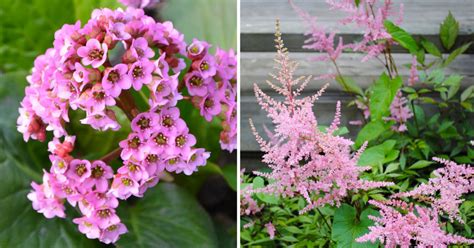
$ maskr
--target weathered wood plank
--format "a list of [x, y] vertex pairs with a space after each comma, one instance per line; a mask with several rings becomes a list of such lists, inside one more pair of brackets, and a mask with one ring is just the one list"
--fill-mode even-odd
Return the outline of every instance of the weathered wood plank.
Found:
[[[273, 71], [273, 63], [274, 53], [241, 53], [241, 86], [242, 96], [247, 91], [252, 91], [254, 82], [258, 84], [261, 88], [265, 89], [269, 88], [265, 82], [269, 78], [268, 73]], [[338, 62], [342, 73], [347, 76], [353, 77], [360, 86], [365, 88], [373, 82], [380, 74], [384, 69], [382, 64], [375, 59], [364, 63], [359, 62], [364, 55], [358, 54], [347, 54], [342, 54]], [[295, 76], [306, 75], [312, 75], [316, 76], [327, 73], [334, 73], [334, 68], [332, 64], [325, 62], [319, 62], [309, 61], [309, 58], [318, 54], [300, 53], [290, 53], [291, 58], [298, 61], [299, 65]], [[446, 70], [447, 74], [457, 73], [464, 76], [463, 82], [463, 86], [474, 85], [474, 55], [460, 55]], [[402, 65], [411, 63], [411, 55], [407, 54], [394, 54], [394, 58], [398, 66], [400, 75], [407, 79], [409, 75], [409, 69]], [[340, 90], [339, 86], [335, 80], [322, 80], [308, 84], [307, 91], [317, 90], [326, 83], [330, 83], [329, 90]], [[427, 57], [428, 61], [434, 57]]]
[[[271, 33], [241, 33], [241, 52], [274, 52], [274, 35]], [[308, 37], [303, 34], [298, 34], [284, 33], [283, 37], [286, 46], [290, 51], [297, 52], [314, 52], [313, 50], [309, 50], [302, 47], [305, 41]], [[474, 34], [461, 34], [457, 39], [452, 49], [453, 50], [469, 42], [474, 42]], [[338, 40], [341, 36], [345, 43], [351, 43], [361, 39], [361, 35], [357, 34], [343, 34], [339, 35], [336, 35], [335, 39]], [[438, 34], [434, 34], [430, 35], [423, 35], [423, 37], [432, 42], [443, 52], [448, 52], [442, 46]], [[396, 45], [391, 48], [394, 53], [407, 53], [407, 50], [398, 45]], [[467, 49], [465, 53], [474, 54], [474, 46], [472, 46]], [[420, 35], [414, 35], [415, 40], [420, 40]]]
[[[470, 34], [474, 33], [474, 1], [470, 0], [432, 0], [420, 1], [394, 0], [394, 4], [398, 10], [399, 3], [404, 3], [404, 20], [402, 27], [411, 33], [424, 35], [437, 34], [439, 30], [439, 25], [450, 10], [457, 20], [461, 23], [460, 34]], [[241, 33], [274, 33], [275, 18], [279, 18], [282, 23], [282, 33], [302, 34], [306, 31], [305, 27], [300, 19], [292, 9], [287, 0], [241, 0]], [[338, 11], [330, 11], [324, 0], [294, 0], [299, 7], [308, 11], [313, 15], [318, 17], [318, 21], [323, 26], [331, 29], [336, 27], [339, 32], [347, 34], [357, 34], [361, 32], [355, 27], [338, 25], [337, 21], [345, 15]]]

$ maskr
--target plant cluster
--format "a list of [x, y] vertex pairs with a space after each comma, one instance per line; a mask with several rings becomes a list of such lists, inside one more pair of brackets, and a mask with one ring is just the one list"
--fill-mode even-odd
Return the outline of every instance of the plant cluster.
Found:
[[[222, 119], [221, 148], [232, 152], [236, 147], [236, 58], [233, 51], [216, 50], [215, 56], [208, 52], [209, 44], [195, 39], [191, 44], [187, 45], [182, 34], [169, 22], [160, 23], [145, 15], [142, 9], [129, 8], [125, 10], [98, 9], [93, 12], [90, 20], [82, 27], [79, 21], [73, 25], [65, 25], [55, 33], [54, 46], [37, 58], [31, 75], [27, 77], [29, 83], [19, 111], [18, 128], [25, 140], [34, 139], [41, 141], [48, 139], [47, 131], [51, 131], [54, 136], [48, 145], [51, 164], [50, 172], [44, 171], [42, 184], [32, 183], [33, 191], [27, 196], [33, 203], [33, 208], [48, 218], [65, 217], [65, 201], [78, 208], [83, 217], [72, 220], [79, 225], [79, 230], [91, 239], [98, 239], [105, 243], [114, 243], [127, 229], [116, 213], [119, 202], [133, 196], [142, 197], [147, 188], [154, 186], [165, 173], [171, 172], [189, 175], [197, 171], [197, 167], [205, 165], [210, 155], [205, 149], [195, 147], [196, 139], [189, 131], [188, 125], [181, 117], [177, 102], [188, 99], [200, 112], [201, 116], [210, 122], [215, 117]], [[76, 136], [68, 130], [69, 114], [73, 111], [83, 111], [86, 116], [80, 122], [98, 131], [112, 130], [117, 131], [122, 127], [116, 115], [125, 114], [131, 122], [131, 134], [118, 144], [119, 148], [97, 160], [84, 159], [84, 154], [73, 154]], [[148, 103], [147, 109], [141, 111], [136, 103], [133, 90]], [[115, 172], [109, 163], [119, 155], [123, 165]]]
[[[379, 242], [391, 247], [417, 245], [423, 247], [445, 247], [452, 244], [472, 244], [472, 199], [468, 196], [474, 189], [474, 174], [470, 165], [474, 159], [474, 152], [470, 143], [474, 138], [474, 130], [471, 125], [474, 95], [472, 86], [460, 91], [463, 77], [459, 75], [445, 75], [445, 68], [470, 47], [468, 43], [453, 49], [460, 25], [450, 13], [440, 27], [440, 39], [446, 51], [452, 51], [447, 57], [434, 43], [423, 37], [416, 39], [398, 25], [402, 23], [403, 5], [396, 12], [392, 1], [327, 1], [331, 9], [341, 11], [347, 15], [341, 21], [341, 25], [353, 25], [364, 31], [363, 38], [347, 45], [341, 38], [336, 42], [336, 33], [319, 25], [316, 18], [298, 7], [290, 0], [290, 4], [308, 25], [310, 37], [304, 47], [324, 54], [313, 59], [331, 62], [335, 67], [336, 74], [323, 75], [318, 78], [334, 78], [346, 92], [354, 96], [349, 105], [359, 109], [362, 118], [349, 123], [362, 126], [354, 143], [335, 134], [339, 123], [339, 102], [335, 120], [328, 128], [318, 127], [311, 107], [297, 118], [291, 119], [292, 107], [280, 111], [294, 100], [276, 101], [256, 88], [256, 96], [273, 121], [275, 129], [267, 143], [259, 135], [256, 140], [261, 144], [265, 162], [272, 169], [267, 172], [255, 172], [256, 176], [246, 176], [242, 185], [242, 196], [245, 200], [243, 216], [242, 242], [249, 245], [269, 242], [272, 235], [278, 244], [302, 246], [325, 246], [334, 242], [341, 246], [353, 246], [363, 241], [365, 246], [377, 247]], [[343, 50], [364, 53], [363, 62], [373, 58], [383, 64], [385, 70], [371, 86], [364, 90], [352, 78], [345, 76], [338, 65], [338, 59]], [[410, 71], [409, 79], [402, 78], [392, 53], [393, 46], [400, 46], [409, 51], [413, 58], [408, 67]], [[387, 187], [376, 188], [366, 187], [350, 187], [355, 177]], [[325, 172], [337, 171], [341, 157], [345, 157], [344, 170], [356, 169], [348, 176], [342, 172], [321, 174], [318, 168], [329, 167]], [[276, 78], [283, 82], [296, 84], [292, 80], [293, 70], [280, 69]], [[271, 86], [279, 93], [288, 94], [288, 88]], [[309, 147], [304, 146], [315, 137], [320, 139]], [[309, 186], [300, 183], [299, 179], [310, 180]], [[342, 150], [336, 141], [344, 142], [347, 146]], [[303, 202], [315, 203], [312, 208], [305, 207]], [[269, 222], [277, 231], [263, 227]], [[351, 156], [351, 147], [360, 151]], [[325, 180], [339, 176], [338, 181]], [[283, 64], [279, 58], [276, 65]], [[309, 155], [311, 150], [319, 153]], [[300, 93], [301, 87], [294, 91]]]

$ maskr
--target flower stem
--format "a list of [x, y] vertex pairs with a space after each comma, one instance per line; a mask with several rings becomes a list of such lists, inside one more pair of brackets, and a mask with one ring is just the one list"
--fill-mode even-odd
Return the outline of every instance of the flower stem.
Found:
[[330, 231], [331, 229], [331, 228], [326, 219], [325, 218], [325, 217], [321, 212], [319, 209], [320, 208], [316, 208], [317, 211], [321, 216], [324, 221], [324, 222], [329, 229]]
[[122, 149], [123, 148], [119, 147], [102, 157], [100, 160], [107, 164], [113, 160], [119, 157], [121, 153]]
[[122, 91], [122, 92], [119, 97], [117, 102], [117, 106], [122, 109], [122, 111], [126, 114], [128, 119], [132, 121], [137, 114], [138, 116], [139, 111], [136, 105], [135, 104], [133, 97], [130, 93], [129, 91]]

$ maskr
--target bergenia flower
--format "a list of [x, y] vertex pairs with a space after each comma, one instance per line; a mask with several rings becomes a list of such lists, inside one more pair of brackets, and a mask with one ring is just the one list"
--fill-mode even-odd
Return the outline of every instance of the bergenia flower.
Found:
[[103, 80], [102, 78], [102, 86], [106, 94], [113, 97], [118, 97], [122, 90], [126, 90], [131, 88], [132, 82], [130, 77], [127, 72], [128, 72], [128, 66], [124, 64], [118, 64], [112, 68], [105, 69]]
[[[147, 189], [157, 184], [164, 170], [189, 175], [197, 171], [197, 167], [205, 165], [210, 154], [201, 148], [194, 147], [196, 141], [176, 106], [188, 91], [182, 89], [179, 80], [188, 73], [197, 73], [209, 78], [197, 95], [191, 95], [191, 102], [200, 102], [202, 97], [219, 92], [222, 96], [216, 102], [226, 111], [232, 109], [232, 113], [236, 113], [236, 58], [233, 51], [220, 51], [212, 56], [208, 51], [209, 45], [203, 41], [194, 41], [187, 52], [183, 34], [176, 30], [171, 22], [160, 23], [145, 15], [143, 10], [130, 8], [125, 10], [95, 9], [91, 18], [82, 28], [79, 21], [72, 25], [65, 25], [55, 33], [53, 47], [35, 59], [34, 67], [27, 79], [29, 84], [25, 89], [25, 96], [21, 103], [17, 125], [26, 142], [31, 138], [44, 142], [49, 137], [46, 132], [50, 131], [54, 136], [48, 145], [49, 157], [51, 164], [49, 171], [44, 171], [42, 184], [32, 183], [32, 191], [28, 195], [34, 209], [48, 218], [65, 217], [65, 202], [78, 209], [82, 216], [74, 219], [80, 231], [90, 238], [96, 238], [105, 243], [114, 243], [127, 229], [115, 212], [120, 198], [124, 200], [132, 196], [142, 197]], [[131, 122], [131, 132], [127, 138], [119, 143], [119, 150], [112, 151], [102, 159], [91, 161], [74, 156], [75, 137], [68, 133], [71, 129], [67, 127], [70, 111], [81, 110], [86, 116], [79, 122], [99, 131], [120, 130], [122, 120], [116, 113], [119, 108]], [[236, 116], [226, 112], [222, 117], [221, 147], [232, 151], [236, 146]], [[146, 85], [145, 100], [151, 105], [141, 114], [130, 90], [140, 90]], [[118, 44], [122, 44], [126, 51], [120, 58], [108, 57], [108, 51], [114, 49]], [[114, 171], [107, 163], [119, 154], [123, 164], [118, 171]], [[186, 55], [197, 67], [184, 72]], [[135, 1], [136, 7], [143, 7], [153, 1]], [[156, 53], [160, 55], [157, 59], [153, 59]]]
[[106, 62], [107, 56], [108, 47], [107, 45], [103, 43], [101, 44], [98, 40], [94, 39], [89, 39], [86, 44], [86, 46], [80, 47], [77, 51], [78, 55], [82, 58], [82, 63], [85, 65], [92, 65], [92, 67], [97, 68], [104, 64], [105, 60]]
[[77, 182], [81, 183], [91, 176], [91, 163], [87, 160], [83, 160], [75, 159], [70, 162], [69, 167], [67, 173], [66, 171], [68, 178], [69, 178]]
[[138, 91], [139, 90], [141, 89], [142, 85], [151, 83], [152, 79], [152, 73], [154, 70], [154, 64], [151, 62], [147, 60], [140, 60], [131, 65], [128, 74], [132, 80], [132, 84], [134, 89]]

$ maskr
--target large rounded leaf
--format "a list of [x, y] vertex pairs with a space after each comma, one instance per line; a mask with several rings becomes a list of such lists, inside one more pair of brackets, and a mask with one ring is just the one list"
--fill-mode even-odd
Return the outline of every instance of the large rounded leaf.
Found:
[[368, 218], [368, 215], [378, 215], [378, 212], [372, 209], [367, 209], [361, 212], [360, 218], [357, 218], [356, 213], [356, 209], [350, 205], [344, 204], [339, 208], [338, 208], [334, 214], [334, 218], [332, 234], [332, 239], [337, 242], [337, 247], [352, 248], [374, 248], [378, 247], [378, 242], [374, 244], [369, 242], [363, 243], [359, 243], [354, 240], [359, 237], [360, 237], [368, 232], [368, 227], [373, 225], [373, 221]]
[[139, 199], [119, 208], [119, 214], [129, 229], [129, 233], [123, 235], [117, 244], [121, 247], [217, 247], [217, 240], [212, 223], [208, 215], [191, 194], [180, 188], [176, 185], [168, 183], [159, 183], [157, 186], [147, 191], [143, 199]]
[[27, 199], [27, 195], [31, 188], [30, 187], [31, 178], [28, 176], [27, 167], [23, 162], [16, 159], [13, 156], [4, 146], [4, 139], [0, 138], [0, 174], [2, 178], [2, 185], [0, 189], [0, 247], [42, 247], [49, 248], [56, 247], [60, 248], [65, 247], [86, 247], [91, 248], [100, 245], [97, 241], [90, 240], [77, 231], [77, 227], [71, 222], [71, 219], [47, 219], [41, 214], [32, 209], [31, 202]]

